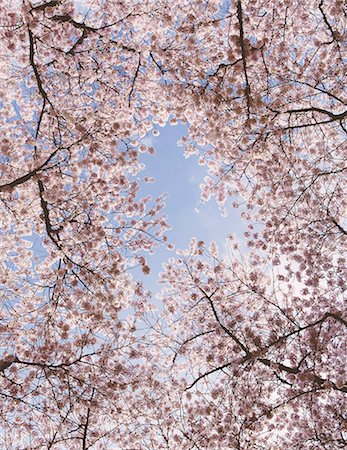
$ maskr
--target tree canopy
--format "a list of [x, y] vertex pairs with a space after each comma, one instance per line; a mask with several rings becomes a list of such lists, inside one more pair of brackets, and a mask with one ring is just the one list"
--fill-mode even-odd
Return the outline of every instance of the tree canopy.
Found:
[[[347, 447], [346, 378], [346, 197], [346, 10], [343, 0], [273, 0], [141, 0], [50, 0], [2, 0], [0, 7], [1, 102], [0, 107], [0, 294], [1, 298], [0, 323], [0, 446], [4, 449], [199, 449], [335, 449]], [[178, 251], [160, 274], [162, 304], [156, 309], [150, 294], [129, 271], [139, 266], [146, 275], [151, 269], [145, 256], [159, 245], [170, 245], [164, 197], [151, 198], [141, 193], [141, 153], [154, 153], [144, 138], [164, 124], [185, 123], [189, 132], [179, 140], [186, 156], [196, 154], [207, 173], [200, 190], [203, 202], [214, 196], [222, 211], [226, 204], [238, 208], [247, 227], [243, 242], [236, 241], [230, 226], [229, 255], [222, 255], [214, 242], [206, 243], [193, 236], [189, 249]]]

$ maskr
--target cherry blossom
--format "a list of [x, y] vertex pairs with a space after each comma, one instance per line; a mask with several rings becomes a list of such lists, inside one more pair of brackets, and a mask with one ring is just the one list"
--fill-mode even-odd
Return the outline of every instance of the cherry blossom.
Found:
[[[194, 0], [108, 0], [21, 0], [2, 0], [0, 7], [0, 63], [1, 67], [0, 140], [0, 299], [1, 448], [104, 449], [333, 449], [346, 447], [346, 379], [344, 353], [346, 346], [345, 282], [346, 222], [346, 11], [342, 1]], [[165, 233], [170, 229], [164, 214], [165, 197], [153, 198], [141, 194], [141, 185], [154, 179], [142, 176], [142, 153], [155, 154], [148, 137], [158, 136], [161, 125], [185, 123], [189, 132], [178, 141], [186, 157], [195, 157], [207, 171], [201, 183], [201, 201], [214, 197], [223, 212], [226, 204], [238, 209], [248, 228], [241, 243], [230, 238], [227, 255], [215, 245], [193, 238], [188, 249], [179, 251], [168, 261], [160, 278], [163, 289], [157, 311], [151, 294], [143, 289], [140, 277], [152, 273], [147, 257], [159, 244], [174, 248]]]

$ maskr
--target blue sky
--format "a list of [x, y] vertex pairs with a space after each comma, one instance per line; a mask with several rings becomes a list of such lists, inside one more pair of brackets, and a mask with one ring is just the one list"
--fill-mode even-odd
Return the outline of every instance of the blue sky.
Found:
[[[169, 239], [175, 246], [175, 251], [169, 251], [163, 246], [157, 248], [154, 255], [148, 257], [151, 268], [151, 275], [142, 277], [145, 288], [158, 292], [157, 279], [163, 263], [169, 258], [175, 255], [176, 248], [187, 248], [191, 237], [195, 236], [200, 240], [207, 242], [215, 240], [222, 251], [224, 248], [227, 234], [234, 233], [240, 238], [244, 228], [239, 217], [240, 211], [228, 208], [228, 217], [222, 217], [214, 198], [205, 204], [200, 202], [200, 186], [206, 173], [206, 168], [198, 165], [197, 156], [186, 159], [183, 154], [183, 148], [177, 147], [177, 141], [187, 132], [183, 126], [172, 126], [168, 125], [159, 129], [160, 133], [159, 137], [151, 136], [150, 141], [155, 150], [155, 155], [151, 156], [146, 153], [141, 159], [147, 167], [141, 175], [154, 177], [157, 182], [143, 185], [141, 194], [155, 197], [164, 192], [168, 193], [167, 204], [165, 212], [172, 229], [168, 234]], [[149, 138], [144, 138], [147, 143]]]

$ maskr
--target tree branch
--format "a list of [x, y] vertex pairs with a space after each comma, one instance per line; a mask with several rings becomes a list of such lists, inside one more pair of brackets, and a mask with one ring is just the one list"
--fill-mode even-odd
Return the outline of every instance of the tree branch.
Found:
[[37, 6], [32, 7], [31, 10], [34, 11], [40, 11], [44, 10], [49, 7], [53, 7], [58, 6], [61, 2], [63, 0], [52, 0], [47, 3], [42, 4]]
[[[87, 448], [87, 436], [89, 423], [90, 415], [90, 406], [88, 406], [85, 424], [84, 423], [84, 428], [82, 440], [82, 450], [86, 450]], [[95, 388], [93, 388], [90, 400], [90, 403], [92, 400], [95, 392]]]
[[15, 187], [24, 183], [34, 177], [41, 171], [44, 169], [44, 168], [56, 154], [58, 152], [59, 148], [57, 148], [40, 166], [24, 175], [10, 182], [3, 185], [0, 185], [0, 192], [2, 192], [10, 190]]
[[337, 120], [341, 120], [345, 118], [347, 115], [347, 111], [342, 112], [344, 113], [335, 114], [331, 112], [321, 108], [317, 107], [310, 107], [306, 108], [302, 108], [292, 109], [284, 111], [272, 110], [274, 109], [268, 108], [273, 112], [279, 114], [288, 114], [299, 113], [314, 112], [318, 112], [329, 116], [333, 121]]
[[203, 294], [207, 300], [208, 300], [213, 312], [215, 318], [220, 326], [234, 341], [248, 356], [250, 353], [246, 346], [239, 340], [237, 336], [221, 323], [213, 302], [210, 296], [201, 288], [198, 289], [203, 293]]
[[53, 228], [50, 219], [48, 205], [46, 201], [43, 197], [44, 191], [44, 186], [41, 180], [38, 180], [40, 199], [41, 206], [43, 213], [46, 229], [48, 235], [52, 241], [57, 247], [59, 249], [61, 249], [61, 245], [58, 242], [55, 236], [56, 235], [58, 234], [61, 229], [62, 228], [56, 229]]
[[129, 93], [129, 98], [128, 102], [129, 108], [131, 105], [131, 99], [132, 95], [135, 85], [136, 80], [139, 73], [139, 71], [141, 64], [141, 60], [139, 55], [139, 58], [138, 63], [132, 84], [131, 89]]
[[185, 388], [185, 392], [186, 391], [190, 389], [202, 379], [214, 373], [223, 369], [230, 366], [232, 363], [230, 362], [223, 365], [210, 370], [201, 375], [192, 382], [189, 386]]
[[53, 106], [43, 86], [41, 78], [35, 62], [34, 38], [32, 32], [28, 26], [29, 44], [29, 56], [30, 64], [33, 70], [38, 88], [39, 91], [41, 95], [44, 100], [45, 101], [50, 104], [53, 109]]
[[247, 70], [246, 51], [244, 40], [243, 17], [242, 7], [241, 0], [237, 0], [237, 16], [239, 24], [239, 35], [240, 39], [241, 53], [245, 78], [246, 83], [245, 94], [247, 103], [247, 107], [248, 115], [250, 114], [250, 96], [251, 92], [250, 87]]

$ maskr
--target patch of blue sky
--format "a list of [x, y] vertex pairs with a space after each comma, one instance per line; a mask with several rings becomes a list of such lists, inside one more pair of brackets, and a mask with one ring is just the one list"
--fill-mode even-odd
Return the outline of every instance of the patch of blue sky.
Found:
[[154, 147], [156, 154], [152, 156], [145, 154], [140, 157], [146, 167], [142, 173], [142, 177], [155, 177], [155, 183], [141, 183], [141, 196], [150, 195], [154, 198], [160, 196], [163, 192], [167, 193], [165, 213], [172, 228], [167, 234], [170, 242], [175, 245], [175, 251], [169, 251], [165, 245], [160, 245], [153, 254], [147, 257], [152, 272], [145, 277], [139, 270], [134, 270], [135, 278], [141, 277], [145, 288], [155, 293], [159, 291], [157, 283], [158, 275], [162, 270], [162, 266], [170, 257], [174, 256], [176, 249], [186, 249], [193, 236], [208, 243], [212, 240], [216, 242], [224, 256], [227, 251], [227, 236], [232, 233], [241, 241], [245, 226], [240, 217], [240, 210], [236, 210], [231, 207], [232, 200], [227, 203], [226, 208], [228, 215], [223, 217], [217, 203], [212, 199], [208, 202], [200, 202], [200, 185], [207, 174], [206, 167], [199, 166], [197, 157], [185, 158], [182, 149], [177, 146], [177, 141], [187, 132], [186, 127], [179, 125], [174, 127], [168, 125], [160, 129], [160, 137], [147, 137], [143, 139], [145, 143]]
[[77, 0], [74, 4], [74, 8], [76, 13], [79, 13], [85, 17], [85, 19], [89, 17], [87, 16], [91, 13], [92, 9], [90, 6], [86, 5], [84, 1], [83, 0], [81, 1]]
[[11, 104], [15, 113], [15, 116], [11, 118], [8, 118], [7, 121], [10, 122], [14, 120], [18, 120], [21, 119], [21, 113], [19, 104], [17, 103], [15, 99], [11, 101]]

